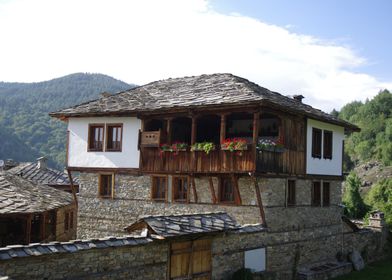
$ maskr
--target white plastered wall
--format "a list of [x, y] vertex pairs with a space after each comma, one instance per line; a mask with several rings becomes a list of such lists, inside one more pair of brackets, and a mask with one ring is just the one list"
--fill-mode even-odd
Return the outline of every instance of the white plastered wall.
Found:
[[[307, 153], [306, 170], [307, 174], [328, 175], [334, 175], [338, 176], [342, 175], [342, 154], [344, 135], [344, 128], [340, 126], [335, 125], [310, 119], [307, 119]], [[322, 143], [322, 154], [321, 159], [312, 157], [312, 127], [324, 130], [328, 130], [333, 132], [333, 140], [332, 155], [332, 159], [323, 159], [323, 142]]]
[[[135, 117], [96, 117], [92, 118], [69, 118], [68, 123], [69, 138], [68, 157], [68, 166], [73, 167], [106, 168], [139, 168], [139, 152], [137, 148], [138, 142], [138, 132], [141, 126], [141, 121]], [[104, 124], [117, 123], [123, 123], [122, 152], [87, 152], [88, 132], [89, 124], [94, 124], [100, 123]]]

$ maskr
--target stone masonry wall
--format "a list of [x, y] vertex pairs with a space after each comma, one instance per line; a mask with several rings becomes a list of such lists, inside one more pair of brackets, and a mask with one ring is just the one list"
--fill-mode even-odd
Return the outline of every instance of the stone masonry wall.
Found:
[[[166, 279], [170, 262], [169, 251], [171, 240], [151, 240], [141, 245], [116, 245], [116, 238], [111, 238], [109, 247], [102, 248], [98, 240], [70, 242], [59, 244], [39, 245], [41, 254], [33, 254], [21, 257], [13, 248], [0, 248], [0, 256], [6, 252], [14, 257], [0, 261], [0, 275], [5, 275], [15, 280], [20, 279], [140, 279]], [[383, 248], [381, 233], [370, 230], [365, 230], [355, 233], [347, 231], [343, 234], [345, 228], [341, 225], [330, 227], [321, 227], [317, 229], [283, 232], [269, 232], [265, 230], [247, 233], [239, 231], [203, 237], [212, 239], [211, 251], [212, 263], [212, 279], [230, 279], [233, 273], [244, 266], [244, 252], [257, 248], [266, 248], [266, 269], [263, 279], [281, 279], [290, 280], [297, 268], [312, 263], [332, 261], [339, 252], [346, 254], [355, 249], [362, 252], [365, 247], [369, 255], [381, 257]], [[68, 250], [58, 251], [49, 248], [49, 246], [57, 248], [60, 244]], [[132, 238], [129, 238], [128, 244], [132, 243]], [[74, 249], [75, 246], [82, 249]]]
[[[115, 184], [114, 199], [104, 199], [98, 197], [98, 174], [92, 173], [81, 173], [80, 182], [78, 224], [78, 238], [85, 238], [109, 236], [120, 236], [124, 234], [123, 228], [133, 223], [142, 216], [149, 215], [164, 215], [224, 211], [236, 219], [239, 224], [252, 224], [261, 222], [260, 211], [257, 205], [256, 191], [253, 182], [250, 177], [241, 177], [238, 182], [242, 202], [241, 206], [217, 204], [212, 204], [212, 198], [207, 177], [196, 178], [195, 182], [198, 198], [198, 203], [194, 203], [195, 199], [191, 190], [190, 195], [190, 203], [165, 202], [157, 202], [150, 199], [151, 183], [151, 176], [139, 176], [115, 174]], [[329, 207], [311, 207], [311, 187], [312, 181], [308, 179], [296, 179], [297, 207], [286, 207], [286, 190], [287, 180], [280, 178], [258, 178], [258, 183], [261, 193], [268, 228], [275, 231], [297, 230], [314, 227], [340, 224], [341, 209], [338, 205], [341, 199], [340, 181], [330, 181], [331, 187], [331, 203]], [[216, 196], [218, 193], [218, 178], [212, 177]]]

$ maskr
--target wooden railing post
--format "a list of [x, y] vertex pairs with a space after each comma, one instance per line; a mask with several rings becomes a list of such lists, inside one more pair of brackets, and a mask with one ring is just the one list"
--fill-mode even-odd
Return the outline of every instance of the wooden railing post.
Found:
[[191, 136], [191, 145], [192, 145], [196, 142], [197, 132], [197, 120], [196, 116], [193, 115], [191, 118], [192, 118]]
[[172, 130], [172, 119], [170, 118], [168, 119], [167, 120], [167, 131], [166, 129], [167, 137], [167, 144], [171, 145], [172, 143], [171, 144], [172, 140], [171, 138], [172, 134], [171, 136], [172, 132], [171, 134]]
[[258, 159], [257, 151], [256, 147], [257, 147], [259, 131], [260, 115], [259, 111], [254, 113], [253, 124], [253, 142], [252, 149], [253, 153], [252, 153], [254, 158], [253, 159], [253, 171], [256, 171], [257, 167], [257, 157]]
[[220, 132], [220, 143], [224, 142], [224, 141], [226, 138], [226, 114], [221, 114]]

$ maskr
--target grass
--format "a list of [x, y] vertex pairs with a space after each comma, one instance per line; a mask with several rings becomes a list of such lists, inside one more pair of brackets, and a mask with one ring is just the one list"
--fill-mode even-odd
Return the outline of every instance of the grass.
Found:
[[336, 280], [387, 280], [392, 279], [392, 259], [388, 259], [388, 260], [366, 265], [364, 270], [360, 271], [355, 271], [347, 275], [341, 276], [333, 279]]

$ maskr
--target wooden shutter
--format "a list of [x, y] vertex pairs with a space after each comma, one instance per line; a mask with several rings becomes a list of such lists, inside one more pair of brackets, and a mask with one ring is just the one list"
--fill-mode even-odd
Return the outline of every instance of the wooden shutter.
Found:
[[330, 204], [330, 183], [328, 182], [323, 182], [323, 206], [329, 206]]
[[288, 206], [292, 206], [296, 204], [296, 185], [294, 180], [288, 180], [288, 183], [287, 188], [288, 186], [287, 193], [287, 204]]
[[320, 206], [321, 204], [321, 186], [320, 182], [313, 182], [312, 189], [312, 206]]
[[324, 149], [323, 154], [323, 158], [326, 159], [332, 159], [333, 140], [333, 132], [331, 131], [324, 130], [324, 138], [323, 147]]
[[322, 132], [320, 129], [314, 128], [312, 130], [312, 157], [317, 158], [321, 158], [321, 142]]

